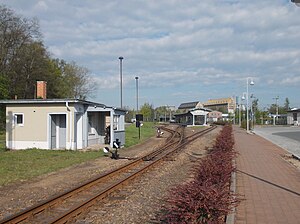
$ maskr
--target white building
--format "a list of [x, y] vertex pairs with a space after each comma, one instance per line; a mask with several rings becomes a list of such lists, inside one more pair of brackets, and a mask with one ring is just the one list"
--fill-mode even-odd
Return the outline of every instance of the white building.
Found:
[[291, 109], [290, 111], [287, 111], [287, 124], [292, 125], [298, 125], [296, 126], [300, 125], [300, 109], [296, 108], [293, 108], [295, 109]]
[[113, 142], [117, 139], [121, 142], [121, 146], [125, 144], [125, 110], [109, 107], [103, 104], [87, 101], [75, 99], [34, 99], [30, 100], [6, 100], [0, 101], [0, 104], [6, 104], [6, 147], [10, 149], [23, 149], [30, 148], [53, 149], [69, 149], [73, 150], [80, 149], [96, 144], [109, 144], [112, 148]]

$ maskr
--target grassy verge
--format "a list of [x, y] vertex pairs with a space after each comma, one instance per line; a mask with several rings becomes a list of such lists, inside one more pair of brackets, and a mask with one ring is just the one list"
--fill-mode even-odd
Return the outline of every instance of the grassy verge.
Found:
[[142, 127], [140, 129], [140, 140], [139, 137], [139, 130], [135, 125], [135, 123], [131, 124], [130, 125], [126, 127], [126, 134], [125, 147], [131, 147], [129, 146], [135, 145], [146, 140], [147, 139], [155, 135], [155, 131], [156, 131], [155, 127], [155, 123], [151, 122], [144, 122]]
[[0, 131], [0, 152], [5, 151], [5, 131]]
[[90, 152], [67, 151], [32, 149], [27, 150], [9, 151], [0, 151], [0, 185], [6, 185], [10, 183], [18, 181], [27, 180], [37, 176], [55, 171], [67, 167], [87, 161], [93, 159], [97, 158], [103, 155], [102, 152], [98, 152], [94, 151]]
[[[103, 152], [93, 151], [86, 152], [62, 150], [48, 150], [34, 149], [11, 151], [5, 150], [5, 132], [0, 132], [0, 187], [14, 182], [26, 180], [64, 168], [103, 156]], [[126, 127], [126, 147], [128, 147], [139, 143], [147, 139], [155, 134], [154, 123], [145, 122], [141, 129], [141, 139], [138, 138], [138, 128], [136, 128], [134, 123]]]

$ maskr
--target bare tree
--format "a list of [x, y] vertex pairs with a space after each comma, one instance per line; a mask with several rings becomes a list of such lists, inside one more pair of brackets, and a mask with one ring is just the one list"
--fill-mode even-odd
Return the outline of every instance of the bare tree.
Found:
[[95, 89], [95, 85], [89, 72], [87, 68], [79, 66], [74, 62], [72, 62], [64, 65], [62, 74], [63, 82], [65, 83], [65, 87], [64, 91], [66, 91], [64, 95], [68, 96], [66, 97], [81, 99], [85, 99], [92, 94]]

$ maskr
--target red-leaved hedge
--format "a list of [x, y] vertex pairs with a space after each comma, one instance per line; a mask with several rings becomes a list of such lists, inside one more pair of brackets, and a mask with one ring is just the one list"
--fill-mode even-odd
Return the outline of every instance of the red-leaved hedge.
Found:
[[230, 191], [230, 184], [231, 174], [234, 170], [232, 163], [234, 155], [233, 149], [234, 141], [232, 134], [232, 127], [228, 125], [225, 125], [217, 137], [215, 145], [206, 158], [202, 159], [200, 163], [194, 168], [194, 179], [190, 182], [171, 189], [164, 211], [160, 218], [162, 223], [224, 223], [226, 215], [233, 207], [237, 205], [237, 200]]

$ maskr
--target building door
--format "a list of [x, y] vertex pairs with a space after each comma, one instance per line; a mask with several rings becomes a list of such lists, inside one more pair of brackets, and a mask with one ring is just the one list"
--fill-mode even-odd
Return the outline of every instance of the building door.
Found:
[[51, 117], [51, 126], [50, 130], [51, 136], [51, 149], [64, 148], [66, 148], [66, 114], [52, 114]]
[[84, 142], [83, 141], [83, 124], [82, 113], [76, 113], [75, 116], [75, 120], [74, 137], [74, 141], [76, 144], [76, 148], [78, 149], [82, 149], [83, 147]]

